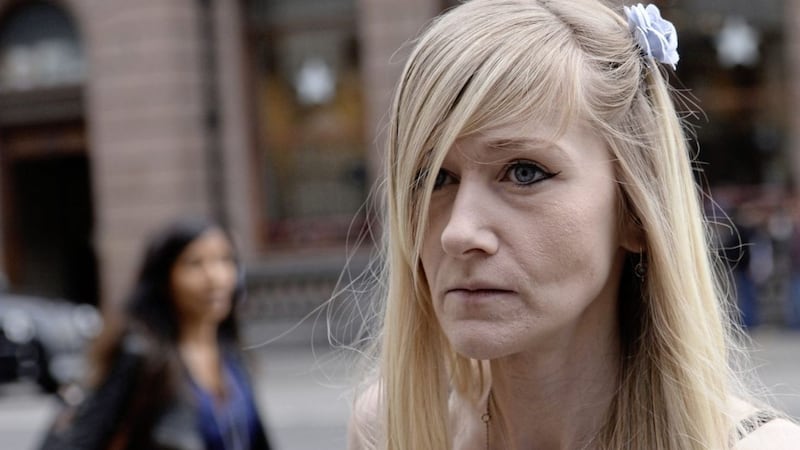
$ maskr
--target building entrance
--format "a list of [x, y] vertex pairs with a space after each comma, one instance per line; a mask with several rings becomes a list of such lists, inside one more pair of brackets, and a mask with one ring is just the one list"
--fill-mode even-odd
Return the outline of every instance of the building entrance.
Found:
[[98, 304], [97, 263], [92, 241], [94, 223], [90, 176], [90, 163], [87, 155], [82, 124], [66, 124], [4, 130], [0, 139], [0, 151], [3, 157], [3, 246], [5, 250], [5, 265], [10, 286], [16, 292], [63, 298], [75, 301]]

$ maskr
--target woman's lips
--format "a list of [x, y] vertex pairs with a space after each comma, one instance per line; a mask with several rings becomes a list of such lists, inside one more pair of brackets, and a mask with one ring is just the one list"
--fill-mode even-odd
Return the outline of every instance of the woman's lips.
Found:
[[467, 288], [455, 288], [447, 291], [445, 295], [447, 299], [478, 302], [490, 300], [502, 296], [513, 295], [514, 291], [504, 289], [492, 288], [466, 289]]

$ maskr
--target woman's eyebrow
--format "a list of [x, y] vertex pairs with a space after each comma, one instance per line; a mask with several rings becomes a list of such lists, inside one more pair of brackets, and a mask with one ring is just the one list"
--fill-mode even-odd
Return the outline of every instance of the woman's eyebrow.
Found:
[[493, 149], [516, 150], [525, 150], [558, 147], [556, 143], [550, 140], [542, 138], [520, 137], [514, 137], [512, 138], [501, 138], [491, 139], [486, 142], [486, 146]]
[[485, 142], [486, 149], [507, 151], [509, 152], [539, 150], [555, 150], [559, 156], [569, 159], [568, 152], [555, 142], [549, 139], [532, 137], [513, 137], [511, 138], [504, 138], [490, 139]]

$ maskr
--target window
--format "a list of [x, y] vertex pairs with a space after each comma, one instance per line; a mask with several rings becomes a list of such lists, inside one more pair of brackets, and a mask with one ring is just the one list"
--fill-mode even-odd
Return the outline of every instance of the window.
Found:
[[85, 77], [85, 60], [77, 31], [74, 27], [71, 20], [62, 9], [44, 2], [28, 2], [20, 5], [10, 12], [3, 21], [0, 34], [0, 92], [20, 91], [46, 87], [81, 84]]
[[363, 214], [358, 213], [366, 198], [366, 167], [361, 84], [359, 71], [355, 5], [353, 0], [314, 1], [310, 0], [253, 0], [247, 4], [250, 55], [253, 68], [254, 101], [257, 115], [257, 152], [261, 173], [262, 233], [268, 247], [291, 247], [301, 245], [326, 245], [343, 243], [351, 227], [361, 227]]
[[681, 59], [678, 65], [676, 88], [681, 89], [685, 85], [699, 101], [704, 114], [691, 122], [698, 126], [696, 133], [701, 160], [710, 163], [704, 170], [704, 176], [712, 187], [724, 185], [758, 185], [763, 183], [784, 184], [791, 176], [785, 144], [787, 109], [784, 74], [786, 65], [783, 35], [783, 9], [780, 0], [759, 1], [759, 8], [752, 8], [752, 3], [740, 0], [721, 3], [708, 0], [682, 0], [663, 8], [664, 16], [674, 21], [678, 30]]

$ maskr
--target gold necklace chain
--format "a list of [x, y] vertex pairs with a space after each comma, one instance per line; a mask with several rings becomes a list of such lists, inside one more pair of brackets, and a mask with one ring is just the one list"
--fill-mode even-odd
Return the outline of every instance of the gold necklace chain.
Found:
[[481, 417], [481, 421], [485, 424], [486, 449], [489, 450], [490, 446], [490, 423], [491, 421], [490, 406], [492, 399], [492, 393], [490, 389], [489, 395], [488, 393], [486, 408], [484, 413]]

